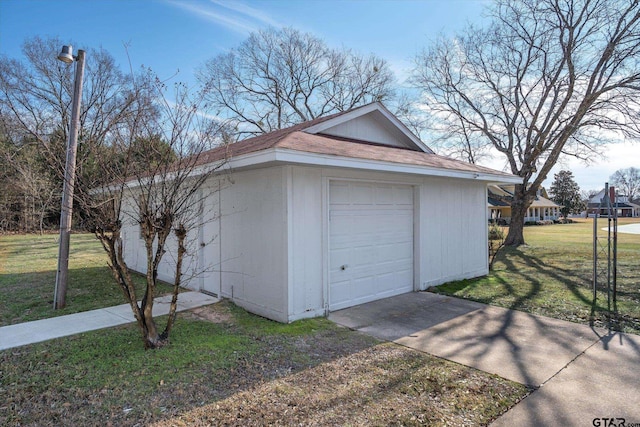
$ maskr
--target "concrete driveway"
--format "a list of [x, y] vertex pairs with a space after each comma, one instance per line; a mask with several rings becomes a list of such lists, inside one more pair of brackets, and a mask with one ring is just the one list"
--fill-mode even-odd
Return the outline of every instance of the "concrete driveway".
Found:
[[593, 425], [594, 418], [625, 418], [627, 424], [640, 422], [640, 335], [612, 333], [606, 330], [482, 304], [427, 292], [406, 294], [330, 313], [329, 319], [346, 327], [510, 379], [537, 388], [534, 392], [496, 421], [495, 426]]
[[633, 223], [635, 224], [630, 224], [618, 226], [618, 232], [625, 233], [636, 234], [640, 234], [640, 223]]

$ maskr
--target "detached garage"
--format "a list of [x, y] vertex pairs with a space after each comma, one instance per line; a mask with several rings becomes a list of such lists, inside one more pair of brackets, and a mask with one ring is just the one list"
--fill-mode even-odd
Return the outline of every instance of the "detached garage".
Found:
[[[203, 189], [207, 195], [200, 229], [191, 232], [193, 248], [185, 275], [188, 287], [232, 300], [250, 311], [281, 322], [290, 322], [301, 318], [325, 315], [331, 311], [403, 293], [422, 290], [448, 281], [479, 276], [488, 273], [487, 232], [487, 183], [520, 183], [519, 177], [436, 155], [382, 105], [376, 103], [246, 140], [207, 153], [205, 161], [214, 163], [231, 155], [226, 173], [211, 178]], [[126, 259], [131, 268], [144, 273], [144, 250], [137, 224], [128, 223], [124, 230]], [[173, 280], [171, 257], [165, 257], [166, 263], [159, 273], [161, 280]]]

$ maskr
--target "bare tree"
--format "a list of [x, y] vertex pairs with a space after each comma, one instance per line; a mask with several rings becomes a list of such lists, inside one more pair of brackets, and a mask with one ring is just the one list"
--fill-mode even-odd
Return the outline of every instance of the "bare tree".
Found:
[[41, 235], [45, 226], [45, 220], [48, 215], [59, 209], [59, 189], [49, 171], [42, 165], [46, 164], [41, 160], [39, 155], [33, 153], [33, 146], [27, 146], [7, 159], [8, 170], [11, 174], [4, 183], [7, 187], [12, 188], [14, 195], [21, 200], [14, 200], [21, 208], [20, 215], [23, 221], [22, 231], [30, 232], [39, 231]]
[[[73, 89], [73, 67], [66, 66], [56, 59], [56, 54], [64, 43], [56, 38], [43, 39], [35, 37], [25, 41], [22, 51], [25, 59], [3, 58], [0, 62], [0, 120], [11, 125], [11, 139], [17, 147], [27, 144], [34, 146], [33, 152], [39, 153], [44, 165], [54, 172], [56, 187], [61, 188], [64, 177], [65, 147], [67, 139]], [[131, 78], [120, 71], [111, 55], [105, 51], [90, 49], [86, 66], [79, 134], [76, 193], [84, 193], [102, 178], [95, 166], [96, 159], [111, 142], [113, 131], [123, 124], [133, 102]], [[57, 199], [62, 191], [56, 191]]]
[[278, 30], [271, 28], [251, 34], [237, 49], [209, 60], [200, 71], [198, 76], [211, 107], [218, 113], [236, 123], [238, 137], [250, 136], [269, 132], [332, 113], [347, 110], [370, 102], [387, 100], [392, 94], [393, 74], [385, 61], [373, 55], [361, 56], [347, 50], [330, 49], [323, 41], [312, 35], [289, 28]]
[[[156, 348], [167, 344], [174, 323], [179, 289], [183, 278], [183, 261], [189, 260], [191, 239], [188, 234], [207, 218], [202, 215], [203, 184], [224, 162], [209, 164], [202, 156], [207, 150], [226, 141], [225, 123], [200, 113], [201, 99], [190, 94], [185, 86], [177, 84], [169, 99], [166, 86], [149, 70], [125, 75], [115, 65], [110, 55], [103, 51], [90, 51], [87, 58], [80, 127], [78, 162], [78, 181], [75, 197], [85, 227], [93, 231], [108, 255], [108, 264], [136, 319], [146, 348]], [[58, 177], [58, 189], [61, 185], [73, 77], [69, 69], [56, 61], [55, 54], [63, 43], [55, 39], [43, 40], [36, 38], [26, 42], [24, 48], [26, 62], [6, 59], [0, 63], [0, 131], [2, 154], [0, 164], [13, 164], [14, 177], [33, 171], [17, 161], [19, 152], [30, 160], [37, 159], [29, 151], [41, 153], [41, 168], [56, 171], [52, 175]], [[159, 266], [175, 247], [175, 278], [169, 316], [164, 329], [158, 330], [153, 314]], [[146, 282], [143, 290], [136, 289], [126, 262], [121, 230], [132, 225], [139, 228], [146, 252]]]
[[423, 91], [425, 108], [441, 126], [433, 129], [442, 134], [457, 133], [460, 144], [472, 143], [472, 150], [489, 147], [505, 159], [510, 171], [523, 179], [523, 183], [516, 186], [512, 206], [512, 221], [506, 241], [507, 246], [524, 244], [523, 228], [525, 213], [535, 198], [536, 192], [561, 156], [574, 156], [588, 161], [599, 149], [607, 134], [615, 133], [635, 139], [640, 135], [638, 116], [640, 80], [640, 6], [638, 1], [616, 0], [497, 0], [490, 14], [493, 22], [486, 28], [469, 27], [465, 33], [451, 40], [441, 39], [418, 56], [413, 83]]
[[625, 195], [632, 201], [638, 200], [640, 197], [640, 169], [632, 167], [618, 170], [610, 177], [610, 183], [618, 189], [618, 193]]
[[[193, 98], [185, 86], [177, 84], [173, 95], [176, 101], [168, 101], [165, 95], [166, 88], [162, 82], [156, 80], [151, 83], [152, 91], [145, 90], [145, 102], [134, 102], [135, 114], [130, 115], [125, 126], [119, 127], [113, 135], [112, 146], [116, 153], [122, 153], [121, 161], [100, 164], [105, 174], [113, 180], [82, 200], [92, 213], [89, 225], [109, 256], [109, 266], [135, 316], [145, 348], [158, 348], [168, 343], [169, 335], [175, 320], [178, 295], [184, 273], [183, 264], [190, 251], [189, 233], [203, 224], [202, 206], [205, 195], [200, 190], [208, 178], [224, 165], [224, 161], [208, 164], [203, 154], [209, 149], [222, 144], [224, 123], [209, 118], [199, 112], [200, 100]], [[152, 311], [158, 282], [158, 270], [170, 249], [176, 255], [172, 298], [168, 319], [162, 332], [158, 328]], [[146, 256], [146, 280], [142, 295], [136, 290], [126, 261], [122, 232], [124, 226], [138, 225]], [[150, 116], [147, 110], [152, 104], [156, 113]], [[152, 103], [147, 98], [152, 93]]]

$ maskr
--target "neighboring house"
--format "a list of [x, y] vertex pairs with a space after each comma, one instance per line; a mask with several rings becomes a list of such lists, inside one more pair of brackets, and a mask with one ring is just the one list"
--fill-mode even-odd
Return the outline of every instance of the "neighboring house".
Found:
[[[450, 281], [488, 274], [488, 264], [486, 191], [488, 183], [518, 183], [520, 177], [436, 155], [381, 104], [375, 103], [235, 143], [206, 153], [207, 162], [216, 162], [230, 154], [229, 172], [211, 178], [203, 191], [211, 191], [202, 212], [217, 213], [191, 235], [199, 243], [187, 264], [186, 278], [191, 272], [210, 267], [205, 273], [188, 280], [187, 287], [228, 298], [250, 311], [281, 322], [324, 315], [331, 311], [403, 293], [421, 290]], [[137, 224], [128, 223], [124, 232], [126, 259], [132, 269], [145, 272], [145, 255]], [[159, 278], [172, 281], [171, 257], [159, 271]]]
[[[617, 217], [633, 217], [635, 218], [640, 217], [640, 205], [630, 202], [627, 196], [623, 195], [617, 195], [615, 202], [612, 207], [617, 209]], [[607, 212], [606, 208], [601, 207], [601, 202], [605, 194], [605, 190], [603, 189], [589, 200], [587, 207], [587, 214], [591, 215], [597, 212], [600, 216], [607, 216]]]
[[511, 217], [511, 202], [513, 197], [512, 193], [505, 190], [500, 185], [489, 185], [487, 190], [488, 198], [488, 209], [489, 219], [493, 221], [497, 221], [502, 223], [509, 224]]
[[[513, 193], [515, 189], [513, 185], [488, 185], [488, 201], [489, 219], [503, 223], [509, 224], [511, 219], [511, 203], [513, 199]], [[549, 200], [545, 189], [541, 187], [538, 191], [535, 199], [529, 208], [524, 222], [534, 222], [544, 220], [558, 220], [561, 216], [560, 210], [561, 206], [550, 200]]]

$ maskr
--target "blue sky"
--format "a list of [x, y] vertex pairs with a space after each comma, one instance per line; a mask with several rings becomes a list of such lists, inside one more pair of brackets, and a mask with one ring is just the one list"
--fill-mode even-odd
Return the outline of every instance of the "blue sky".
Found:
[[[482, 19], [482, 10], [489, 0], [311, 0], [305, 1], [265, 0], [259, 1], [193, 0], [0, 0], [0, 54], [18, 58], [23, 40], [35, 36], [57, 36], [66, 43], [73, 43], [75, 50], [101, 47], [110, 52], [123, 69], [128, 69], [127, 50], [134, 70], [143, 65], [152, 68], [163, 80], [175, 75], [174, 80], [195, 84], [194, 71], [206, 60], [237, 46], [253, 31], [269, 26], [290, 26], [316, 35], [334, 47], [344, 46], [364, 54], [373, 53], [387, 60], [401, 83], [411, 70], [413, 57], [439, 33], [451, 34], [461, 29], [467, 21], [478, 22]], [[640, 144], [620, 144], [609, 149], [609, 157], [587, 168], [577, 161], [568, 161], [564, 166], [572, 170], [583, 190], [600, 188], [615, 170], [632, 166], [640, 167]], [[502, 169], [503, 163], [500, 159], [487, 165]]]
[[171, 77], [179, 70], [176, 80], [193, 82], [195, 69], [206, 60], [238, 45], [252, 32], [268, 26], [280, 27], [289, 26], [315, 34], [332, 46], [345, 46], [365, 54], [374, 53], [390, 62], [397, 74], [406, 74], [411, 66], [411, 60], [429, 38], [441, 31], [452, 31], [461, 27], [465, 20], [478, 17], [484, 3], [480, 0], [418, 0], [348, 1], [318, 0], [302, 1], [148, 0], [0, 0], [0, 53], [15, 57], [20, 56], [20, 48], [25, 38], [33, 36], [59, 36], [63, 41], [76, 42], [75, 48], [102, 47], [111, 53], [123, 67], [127, 65], [125, 43], [134, 67], [142, 65], [150, 67], [163, 78]]

